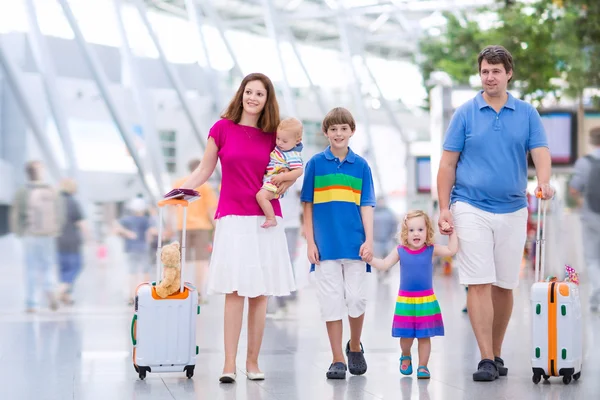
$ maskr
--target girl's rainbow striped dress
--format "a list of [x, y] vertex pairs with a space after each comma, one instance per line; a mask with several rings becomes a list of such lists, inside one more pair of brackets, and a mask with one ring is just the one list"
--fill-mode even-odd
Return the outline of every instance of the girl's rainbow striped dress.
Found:
[[412, 250], [404, 246], [398, 246], [397, 250], [400, 258], [400, 286], [393, 321], [392, 336], [404, 338], [424, 338], [444, 335], [444, 327], [440, 307], [433, 290], [433, 265], [432, 261], [434, 246], [424, 246], [418, 250]]

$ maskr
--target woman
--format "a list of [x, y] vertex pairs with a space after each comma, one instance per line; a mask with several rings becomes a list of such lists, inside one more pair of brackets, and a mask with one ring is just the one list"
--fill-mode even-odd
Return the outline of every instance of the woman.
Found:
[[[245, 77], [227, 109], [211, 129], [201, 164], [191, 175], [181, 188], [195, 188], [205, 183], [212, 174], [219, 158], [222, 169], [222, 187], [215, 217], [216, 226], [213, 250], [209, 271], [209, 293], [226, 293], [224, 320], [225, 361], [222, 375], [219, 380], [224, 383], [233, 383], [236, 378], [236, 357], [242, 322], [245, 297], [248, 297], [248, 348], [246, 366], [248, 379], [261, 381], [265, 375], [259, 370], [258, 357], [264, 331], [268, 295], [284, 296], [295, 290], [292, 269], [282, 223], [268, 229], [260, 228], [266, 219], [255, 198], [260, 187], [276, 138], [275, 132], [279, 122], [279, 109], [273, 85], [269, 78], [256, 72]], [[272, 204], [277, 218], [281, 219], [281, 210], [278, 200], [273, 200]], [[288, 189], [294, 181], [287, 181], [278, 186], [281, 194]]]
[[73, 196], [77, 190], [77, 186], [74, 180], [66, 178], [62, 180], [60, 184], [60, 188], [63, 198], [64, 209], [66, 214], [65, 222], [61, 233], [57, 240], [57, 244], [59, 264], [59, 273], [60, 283], [58, 296], [61, 301], [68, 305], [73, 304], [72, 295], [73, 285], [81, 270], [82, 266], [82, 249], [83, 237], [88, 235], [86, 224], [82, 214], [80, 206]]

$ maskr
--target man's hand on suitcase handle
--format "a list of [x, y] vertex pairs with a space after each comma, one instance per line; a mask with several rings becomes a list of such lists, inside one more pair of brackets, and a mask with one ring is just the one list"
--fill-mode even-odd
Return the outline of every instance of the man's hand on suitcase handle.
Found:
[[538, 185], [535, 191], [536, 195], [536, 197], [545, 200], [549, 200], [553, 198], [555, 193], [555, 192], [551, 185], [547, 183], [542, 184]]

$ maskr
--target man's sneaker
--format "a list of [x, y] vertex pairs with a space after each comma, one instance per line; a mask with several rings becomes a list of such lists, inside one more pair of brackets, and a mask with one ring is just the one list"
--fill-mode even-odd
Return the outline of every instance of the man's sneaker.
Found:
[[504, 365], [504, 361], [503, 359], [499, 357], [495, 357], [495, 360], [494, 360], [499, 373], [499, 376], [506, 376], [508, 372], [508, 367], [507, 369]]
[[484, 359], [479, 362], [478, 366], [478, 370], [473, 375], [473, 381], [493, 381], [499, 377], [498, 369], [495, 362], [489, 359]]
[[346, 375], [347, 365], [342, 362], [337, 362], [331, 364], [327, 373], [326, 374], [327, 379], [345, 379]]

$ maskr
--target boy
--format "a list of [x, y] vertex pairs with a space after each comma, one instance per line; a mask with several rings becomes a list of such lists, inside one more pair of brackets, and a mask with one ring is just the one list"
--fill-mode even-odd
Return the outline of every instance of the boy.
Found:
[[301, 153], [303, 146], [301, 142], [303, 130], [302, 124], [298, 119], [292, 118], [288, 118], [281, 121], [277, 129], [276, 138], [276, 146], [270, 155], [270, 161], [267, 167], [263, 180], [263, 185], [256, 195], [257, 201], [265, 215], [266, 219], [261, 227], [266, 228], [276, 226], [277, 223], [271, 200], [281, 197], [275, 193], [278, 189], [277, 185], [286, 180], [296, 180], [302, 175], [303, 169], [303, 162], [301, 157]]
[[349, 147], [349, 140], [355, 132], [355, 122], [350, 112], [343, 108], [334, 108], [325, 116], [321, 129], [331, 145], [324, 151], [317, 154], [307, 163], [301, 197], [304, 207], [304, 220], [309, 260], [315, 273], [318, 295], [322, 317], [326, 322], [333, 360], [326, 375], [328, 379], [345, 379], [347, 369], [342, 349], [342, 316], [349, 315], [350, 339], [346, 346], [346, 355], [348, 359], [348, 369], [352, 375], [362, 375], [368, 370], [360, 340], [366, 306], [366, 274], [370, 269], [360, 258], [372, 255], [373, 241], [373, 208], [376, 204], [370, 167], [364, 159], [353, 152]]

